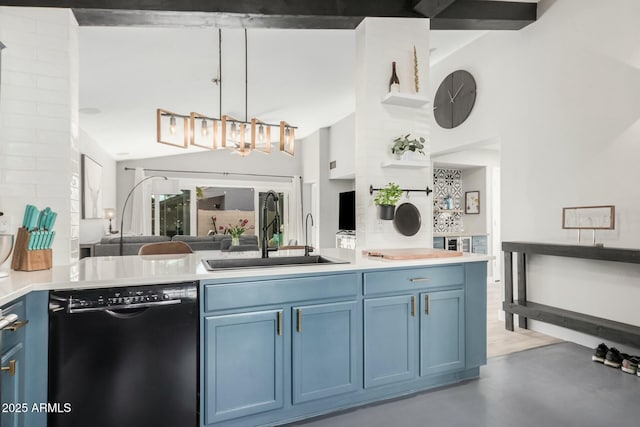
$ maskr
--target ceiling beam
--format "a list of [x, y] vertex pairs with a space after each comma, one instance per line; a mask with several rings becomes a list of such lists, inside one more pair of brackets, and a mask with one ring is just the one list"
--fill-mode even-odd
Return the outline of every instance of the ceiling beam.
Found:
[[251, 0], [58, 0], [11, 0], [0, 3], [5, 6], [46, 7], [71, 8], [81, 26], [205, 26], [267, 28], [353, 29], [366, 17], [431, 17], [431, 29], [519, 29], [536, 20], [537, 3], [473, 0]]
[[168, 0], [9, 0], [1, 3], [8, 6], [55, 7], [64, 8], [157, 11], [194, 12], [227, 13], [286, 16], [326, 16], [359, 17], [369, 16], [390, 17], [420, 17], [418, 13], [413, 10], [411, 0], [327, 0], [321, 1], [313, 0]]
[[157, 11], [123, 10], [115, 10], [75, 8], [73, 12], [80, 26], [129, 26], [144, 27], [151, 26], [180, 27], [248, 28], [318, 29], [354, 29], [362, 21], [363, 17], [325, 16], [300, 16], [245, 14], [231, 13], [191, 12]]
[[431, 19], [431, 29], [464, 30], [519, 30], [536, 21], [537, 17], [537, 3], [531, 3], [496, 1], [466, 0], [456, 0], [448, 7]]
[[424, 16], [429, 17], [434, 17], [443, 11], [457, 0], [418, 0], [414, 6], [414, 10]]

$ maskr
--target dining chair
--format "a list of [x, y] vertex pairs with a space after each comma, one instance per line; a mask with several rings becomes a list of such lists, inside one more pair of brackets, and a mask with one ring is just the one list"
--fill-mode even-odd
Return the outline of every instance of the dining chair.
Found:
[[168, 242], [164, 242], [148, 243], [141, 246], [139, 250], [138, 255], [148, 255], [171, 254], [185, 254], [194, 253], [190, 246], [186, 243], [181, 241], [170, 241]]

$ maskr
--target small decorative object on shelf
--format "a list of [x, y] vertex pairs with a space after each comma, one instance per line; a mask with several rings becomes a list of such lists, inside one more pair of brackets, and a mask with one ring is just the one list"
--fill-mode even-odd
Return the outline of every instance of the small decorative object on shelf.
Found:
[[392, 72], [389, 84], [389, 92], [394, 93], [399, 92], [400, 84], [398, 76], [396, 70], [396, 61], [392, 62]]
[[395, 211], [395, 206], [401, 198], [403, 191], [397, 184], [390, 182], [383, 188], [378, 190], [378, 192], [374, 199], [374, 203], [378, 206], [378, 210], [379, 218], [383, 220], [393, 220]]
[[451, 196], [446, 196], [444, 200], [444, 208], [447, 210], [452, 210], [453, 208], [453, 200]]
[[419, 72], [418, 64], [417, 53], [415, 45], [413, 47], [414, 68], [414, 84], [415, 92], [418, 93], [419, 91], [419, 81], [418, 70]]
[[[418, 139], [410, 139], [410, 134], [406, 134], [406, 135], [398, 137], [394, 140], [394, 144], [391, 149], [391, 151], [398, 160], [402, 158], [406, 160], [416, 160], [416, 155], [419, 154], [423, 156], [425, 155], [423, 150], [424, 148], [425, 140], [422, 136]], [[412, 158], [407, 158], [406, 154], [410, 155]]]

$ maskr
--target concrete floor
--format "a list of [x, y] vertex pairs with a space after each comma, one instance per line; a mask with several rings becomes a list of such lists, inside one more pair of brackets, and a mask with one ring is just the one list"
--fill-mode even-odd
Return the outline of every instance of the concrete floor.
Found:
[[488, 359], [488, 365], [481, 369], [481, 378], [457, 385], [426, 392], [410, 397], [368, 406], [334, 415], [294, 424], [307, 427], [475, 427], [618, 427], [640, 426], [640, 378], [591, 361], [592, 350], [572, 343], [564, 342]]

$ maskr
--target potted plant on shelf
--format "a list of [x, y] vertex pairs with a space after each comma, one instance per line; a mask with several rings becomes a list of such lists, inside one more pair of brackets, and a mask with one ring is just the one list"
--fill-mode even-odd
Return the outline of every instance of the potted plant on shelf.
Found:
[[417, 154], [424, 156], [425, 154], [423, 150], [424, 149], [425, 139], [421, 137], [417, 139], [411, 139], [411, 134], [406, 134], [406, 135], [398, 137], [394, 140], [394, 144], [391, 149], [392, 154], [398, 159], [405, 158], [405, 160], [409, 160], [406, 155], [413, 157], [410, 159], [414, 160]]
[[403, 192], [397, 184], [390, 182], [383, 188], [378, 191], [374, 199], [374, 203], [378, 206], [378, 210], [379, 218], [383, 220], [391, 220], [394, 218], [395, 206], [400, 199]]

